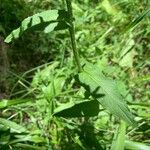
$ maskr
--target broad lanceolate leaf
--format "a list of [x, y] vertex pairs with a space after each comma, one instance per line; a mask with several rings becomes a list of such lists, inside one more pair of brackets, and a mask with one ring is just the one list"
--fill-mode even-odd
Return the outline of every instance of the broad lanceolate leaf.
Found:
[[115, 81], [105, 77], [102, 73], [102, 72], [99, 71], [98, 66], [87, 63], [84, 67], [82, 72], [79, 75], [79, 79], [84, 88], [96, 99], [100, 102], [103, 107], [107, 109], [113, 114], [126, 121], [127, 122], [132, 125], [135, 123], [133, 119], [133, 117], [126, 104], [123, 98], [119, 92], [117, 84]]
[[67, 28], [68, 26], [66, 22], [68, 19], [68, 13], [64, 10], [48, 10], [40, 13], [38, 13], [23, 20], [20, 27], [15, 30], [12, 31], [11, 34], [6, 37], [5, 42], [8, 43], [15, 39], [19, 38], [23, 32], [27, 31], [28, 30], [34, 29], [39, 30], [44, 30], [46, 34], [54, 30], [58, 30]]
[[18, 143], [12, 146], [17, 147], [17, 149], [22, 149], [35, 150], [46, 150], [46, 148], [45, 147], [41, 147], [35, 146], [32, 144], [33, 145], [28, 144]]
[[11, 129], [9, 130], [14, 133], [14, 132], [17, 133], [27, 132], [27, 129], [23, 127], [20, 125], [19, 125], [12, 121], [2, 118], [0, 118], [0, 124], [1, 124]]
[[14, 135], [16, 137], [14, 138], [18, 138], [13, 140], [8, 144], [12, 144], [16, 143], [29, 141], [35, 143], [44, 143], [45, 141], [46, 140], [42, 137], [38, 135], [30, 135], [24, 134], [18, 135], [20, 134], [16, 135], [18, 134]]
[[1, 109], [11, 106], [19, 104], [24, 103], [31, 101], [31, 99], [21, 99], [9, 100], [3, 99], [5, 100], [1, 100], [0, 103], [0, 109]]
[[81, 101], [73, 102], [65, 104], [64, 104], [56, 109], [54, 113], [54, 116], [63, 117], [89, 117], [98, 115], [99, 111], [99, 105], [98, 101], [94, 100], [85, 100]]

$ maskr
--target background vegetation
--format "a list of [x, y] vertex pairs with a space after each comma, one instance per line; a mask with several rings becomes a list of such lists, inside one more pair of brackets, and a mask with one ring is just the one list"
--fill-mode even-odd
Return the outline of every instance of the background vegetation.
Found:
[[[65, 1], [61, 0], [54, 1], [50, 0], [10, 0], [0, 0], [0, 8], [1, 12], [0, 19], [0, 97], [0, 149], [4, 150], [9, 149], [61, 150], [68, 150], [72, 149], [77, 150], [102, 150], [108, 149], [121, 150], [123, 146], [117, 147], [124, 144], [124, 149], [139, 150], [141, 149], [146, 150], [150, 150], [150, 105], [149, 101], [150, 95], [149, 88], [150, 74], [149, 76], [150, 66], [150, 12], [149, 14], [150, 2], [147, 0], [122, 0], [118, 1], [114, 0], [96, 0], [92, 1], [88, 0], [73, 0], [72, 3], [75, 21], [75, 32], [77, 47], [79, 51], [81, 64], [87, 61], [97, 65], [102, 72], [109, 78], [115, 79], [118, 83], [118, 90], [125, 99], [138, 125], [134, 127], [128, 125], [113, 116], [101, 107], [98, 115], [90, 118], [81, 117], [75, 118], [57, 117], [53, 116], [55, 108], [69, 102], [77, 102], [83, 99], [83, 89], [73, 78], [77, 71], [73, 61], [73, 56], [69, 34], [68, 30], [61, 30], [54, 32], [45, 34], [44, 32], [38, 31], [26, 32], [18, 39], [9, 44], [4, 43], [4, 39], [9, 35], [11, 31], [19, 27], [22, 20], [36, 13], [51, 9], [66, 9]], [[78, 110], [75, 110], [74, 114], [78, 114]]]

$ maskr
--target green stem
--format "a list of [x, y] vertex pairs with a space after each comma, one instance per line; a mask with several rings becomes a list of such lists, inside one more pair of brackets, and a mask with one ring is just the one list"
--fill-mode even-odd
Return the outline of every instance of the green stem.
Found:
[[71, 40], [72, 48], [74, 56], [75, 62], [78, 68], [79, 73], [80, 72], [82, 68], [81, 67], [79, 55], [79, 53], [76, 47], [75, 33], [75, 29], [73, 21], [74, 21], [72, 8], [71, 1], [72, 0], [66, 0], [67, 8], [69, 15], [69, 26], [70, 24], [69, 29]]

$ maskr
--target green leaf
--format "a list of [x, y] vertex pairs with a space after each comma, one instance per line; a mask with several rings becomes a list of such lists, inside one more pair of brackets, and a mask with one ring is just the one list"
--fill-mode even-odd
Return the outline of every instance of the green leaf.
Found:
[[131, 150], [150, 150], [150, 145], [147, 145], [143, 143], [137, 142], [126, 140], [125, 143], [125, 148]]
[[112, 15], [116, 15], [117, 13], [117, 11], [114, 6], [112, 6], [110, 2], [108, 1], [110, 0], [103, 0], [102, 2], [102, 6], [106, 11], [108, 14]]
[[119, 63], [120, 66], [124, 67], [128, 67], [132, 68], [133, 66], [133, 62], [135, 54], [136, 54], [134, 50], [132, 50], [126, 54], [121, 60]]
[[44, 96], [44, 98], [50, 99], [54, 97], [55, 96], [59, 95], [60, 94], [65, 81], [65, 77], [57, 77], [52, 79], [54, 80], [47, 86], [42, 87], [42, 92]]
[[57, 28], [58, 22], [56, 22], [54, 23], [49, 24], [46, 28], [45, 26], [44, 32], [47, 33], [49, 33], [53, 31], [53, 29], [54, 31], [56, 26]]
[[13, 146], [19, 148], [26, 150], [46, 150], [46, 148], [44, 147], [40, 147], [32, 145], [26, 144], [18, 143]]
[[1, 100], [0, 103], [0, 109], [2, 109], [10, 106], [19, 104], [24, 103], [31, 101], [31, 99], [19, 99], [13, 100], [9, 100], [3, 99], [5, 100]]
[[[132, 125], [135, 123], [133, 117], [133, 116], [129, 110], [123, 98], [119, 92], [117, 84], [118, 83], [111, 79], [105, 77], [99, 69], [98, 66], [87, 63], [84, 67], [82, 72], [79, 75], [79, 79], [81, 83], [81, 84], [93, 97], [94, 98], [98, 100], [104, 108], [108, 109], [113, 115], [117, 116]], [[103, 98], [102, 96], [103, 94]]]
[[55, 68], [58, 67], [59, 63], [60, 62], [55, 61], [55, 62], [47, 66], [44, 67], [46, 68], [39, 70], [39, 68], [33, 78], [31, 85], [33, 88], [38, 88], [40, 84], [41, 85], [43, 83], [51, 82], [52, 79], [51, 78], [52, 73]]
[[150, 82], [150, 75], [142, 75], [144, 76], [137, 77], [133, 79], [133, 82], [137, 83], [146, 82]]
[[123, 67], [132, 67], [133, 65], [134, 57], [136, 54], [136, 53], [133, 48], [135, 44], [134, 40], [131, 38], [128, 39], [130, 40], [127, 40], [125, 47], [121, 52], [120, 57], [119, 65]]
[[117, 131], [115, 134], [114, 139], [112, 143], [111, 150], [124, 150], [125, 140], [126, 127], [126, 123], [123, 121], [121, 121], [119, 128], [115, 131]]
[[139, 23], [143, 20], [143, 19], [150, 11], [150, 9], [149, 9], [145, 11], [139, 16], [131, 23], [126, 27], [128, 28], [125, 28], [125, 31], [127, 31], [131, 29], [133, 30], [138, 24]]
[[15, 135], [15, 136], [17, 139], [11, 141], [9, 144], [12, 144], [22, 142], [29, 141], [35, 143], [44, 143], [45, 141], [45, 139], [44, 138], [37, 135]]
[[64, 10], [48, 10], [40, 13], [38, 13], [23, 20], [20, 27], [12, 31], [11, 34], [6, 37], [5, 41], [6, 43], [10, 43], [12, 40], [17, 39], [21, 36], [23, 32], [31, 30], [44, 30], [45, 33], [48, 33], [54, 30], [58, 30], [65, 29], [68, 27], [67, 22], [66, 24], [68, 17], [68, 13]]
[[72, 102], [65, 104], [64, 104], [56, 109], [55, 110], [53, 115], [59, 117], [89, 117], [98, 115], [99, 111], [99, 103], [97, 101], [93, 100], [86, 100], [82, 101]]
[[[0, 129], [0, 148], [1, 150], [1, 145], [5, 145], [9, 142], [10, 138], [10, 133], [8, 127], [7, 130], [1, 130], [1, 127]], [[0, 124], [0, 126], [1, 126], [1, 125]]]
[[16, 132], [14, 133], [20, 133], [27, 132], [27, 129], [19, 125], [12, 121], [2, 118], [0, 118], [0, 124], [4, 125], [5, 126], [10, 128], [10, 132], [14, 132], [12, 133]]

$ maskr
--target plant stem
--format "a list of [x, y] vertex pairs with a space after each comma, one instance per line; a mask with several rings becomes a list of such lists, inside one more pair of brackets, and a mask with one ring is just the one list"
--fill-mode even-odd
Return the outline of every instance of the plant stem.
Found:
[[67, 8], [69, 15], [69, 26], [70, 24], [69, 29], [71, 40], [72, 48], [74, 56], [75, 62], [78, 68], [79, 73], [80, 72], [82, 68], [81, 67], [79, 55], [79, 53], [76, 47], [75, 33], [75, 29], [73, 21], [74, 21], [72, 8], [71, 1], [72, 0], [66, 0]]

